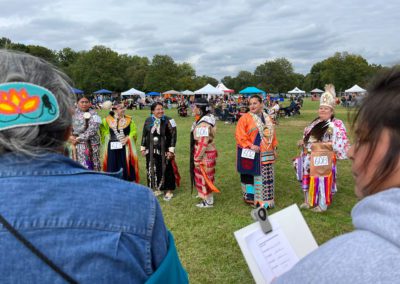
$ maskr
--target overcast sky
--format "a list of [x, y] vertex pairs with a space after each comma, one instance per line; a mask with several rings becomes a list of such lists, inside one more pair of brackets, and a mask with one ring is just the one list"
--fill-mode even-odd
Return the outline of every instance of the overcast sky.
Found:
[[124, 0], [61, 0], [20, 0], [8, 1], [0, 0], [0, 37], [6, 37], [15, 42], [26, 44], [40, 45], [56, 50], [69, 47], [75, 50], [89, 50], [95, 45], [104, 45], [120, 53], [152, 57], [156, 54], [171, 55], [176, 62], [188, 62], [192, 64], [198, 75], [208, 75], [219, 79], [227, 75], [236, 76], [239, 70], [254, 71], [257, 65], [279, 57], [285, 57], [293, 63], [296, 72], [307, 74], [313, 64], [333, 55], [337, 51], [345, 51], [361, 55], [371, 63], [390, 65], [400, 63], [400, 0], [375, 1], [355, 0], [350, 1], [338, 0], [332, 1], [310, 0], [200, 0], [196, 1], [184, 0]]

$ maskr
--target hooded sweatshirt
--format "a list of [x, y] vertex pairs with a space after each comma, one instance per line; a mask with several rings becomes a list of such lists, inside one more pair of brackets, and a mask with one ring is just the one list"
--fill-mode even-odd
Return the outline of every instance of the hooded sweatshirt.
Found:
[[352, 211], [352, 218], [355, 231], [337, 237], [327, 242], [304, 258], [289, 271], [277, 279], [274, 283], [353, 283], [400, 283], [400, 188], [392, 188], [365, 198], [356, 204]]

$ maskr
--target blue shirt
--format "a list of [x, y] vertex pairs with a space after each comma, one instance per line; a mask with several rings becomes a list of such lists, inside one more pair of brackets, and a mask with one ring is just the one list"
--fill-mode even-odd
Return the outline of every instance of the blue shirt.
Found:
[[[0, 155], [0, 213], [27, 239], [66, 273], [80, 283], [143, 283], [150, 277], [162, 262], [168, 251], [168, 235], [159, 205], [151, 191], [146, 187], [119, 179], [109, 174], [88, 171], [70, 159], [57, 154], [47, 154], [39, 159], [35, 159], [11, 154]], [[0, 231], [0, 283], [64, 283], [63, 279], [1, 226]]]

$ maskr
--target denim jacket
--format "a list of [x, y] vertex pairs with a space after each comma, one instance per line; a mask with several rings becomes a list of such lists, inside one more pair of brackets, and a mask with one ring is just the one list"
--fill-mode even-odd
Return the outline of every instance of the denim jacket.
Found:
[[[58, 154], [47, 154], [40, 158], [30, 158], [13, 154], [0, 155], [0, 214], [27, 239], [66, 273], [80, 283], [143, 283], [152, 275], [162, 262], [168, 251], [168, 235], [159, 205], [153, 194], [146, 187], [121, 180], [109, 174], [88, 171], [70, 159]], [[63, 279], [9, 233], [4, 227], [0, 226], [0, 283], [64, 283]]]

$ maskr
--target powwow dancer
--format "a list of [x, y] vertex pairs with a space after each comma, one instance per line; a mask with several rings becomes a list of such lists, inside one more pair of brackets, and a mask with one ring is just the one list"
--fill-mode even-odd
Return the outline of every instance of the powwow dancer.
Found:
[[74, 114], [72, 124], [73, 129], [72, 134], [69, 138], [69, 141], [71, 145], [72, 158], [86, 168], [90, 170], [101, 171], [100, 156], [100, 145], [99, 126], [101, 123], [101, 119], [98, 115], [95, 110], [90, 109], [90, 102], [87, 96], [82, 95], [78, 95], [77, 103], [77, 107]]
[[346, 153], [349, 147], [349, 141], [346, 133], [346, 129], [342, 121], [334, 117], [334, 110], [336, 102], [335, 95], [335, 87], [330, 84], [325, 86], [325, 92], [321, 95], [318, 113], [318, 117], [311, 122], [304, 130], [303, 139], [298, 142], [298, 146], [302, 148], [302, 154], [294, 159], [294, 165], [296, 172], [297, 179], [301, 182], [302, 189], [304, 194], [304, 202], [299, 208], [306, 209], [314, 207], [312, 211], [319, 212], [325, 211], [332, 201], [332, 197], [337, 191], [337, 187], [336, 183], [337, 177], [336, 159], [347, 159]]
[[274, 179], [274, 165], [276, 157], [277, 139], [276, 140], [275, 126], [272, 120], [263, 110], [262, 98], [257, 95], [252, 95], [249, 103], [250, 111], [242, 116], [238, 122], [236, 129], [237, 155], [237, 169], [240, 174], [243, 199], [247, 203], [257, 207], [262, 206], [266, 208], [272, 208], [275, 206], [274, 199], [275, 177]]
[[198, 196], [203, 200], [198, 204], [196, 206], [200, 208], [206, 208], [213, 207], [214, 201], [213, 192], [219, 192], [217, 188], [214, 186], [215, 166], [216, 166], [217, 150], [214, 142], [216, 131], [216, 122], [214, 116], [209, 113], [209, 102], [205, 99], [201, 98], [195, 100], [193, 111], [196, 117], [196, 121], [193, 124], [191, 131], [191, 155], [190, 168], [192, 184], [194, 183], [198, 192]]
[[163, 103], [157, 102], [152, 104], [151, 109], [151, 116], [147, 118], [144, 124], [141, 147], [142, 156], [146, 156], [147, 182], [149, 187], [153, 189], [155, 195], [161, 194], [161, 191], [164, 191], [164, 200], [169, 201], [173, 196], [173, 192], [180, 181], [180, 177], [175, 160], [175, 149], [177, 138], [177, 130], [175, 120], [164, 115]]
[[100, 126], [103, 149], [103, 171], [108, 172], [117, 172], [123, 169], [123, 180], [139, 182], [139, 176], [138, 161], [136, 151], [135, 142], [137, 138], [137, 128], [131, 116], [125, 115], [125, 108], [123, 104], [119, 104], [112, 107], [112, 110], [108, 116], [102, 120], [102, 125]]

